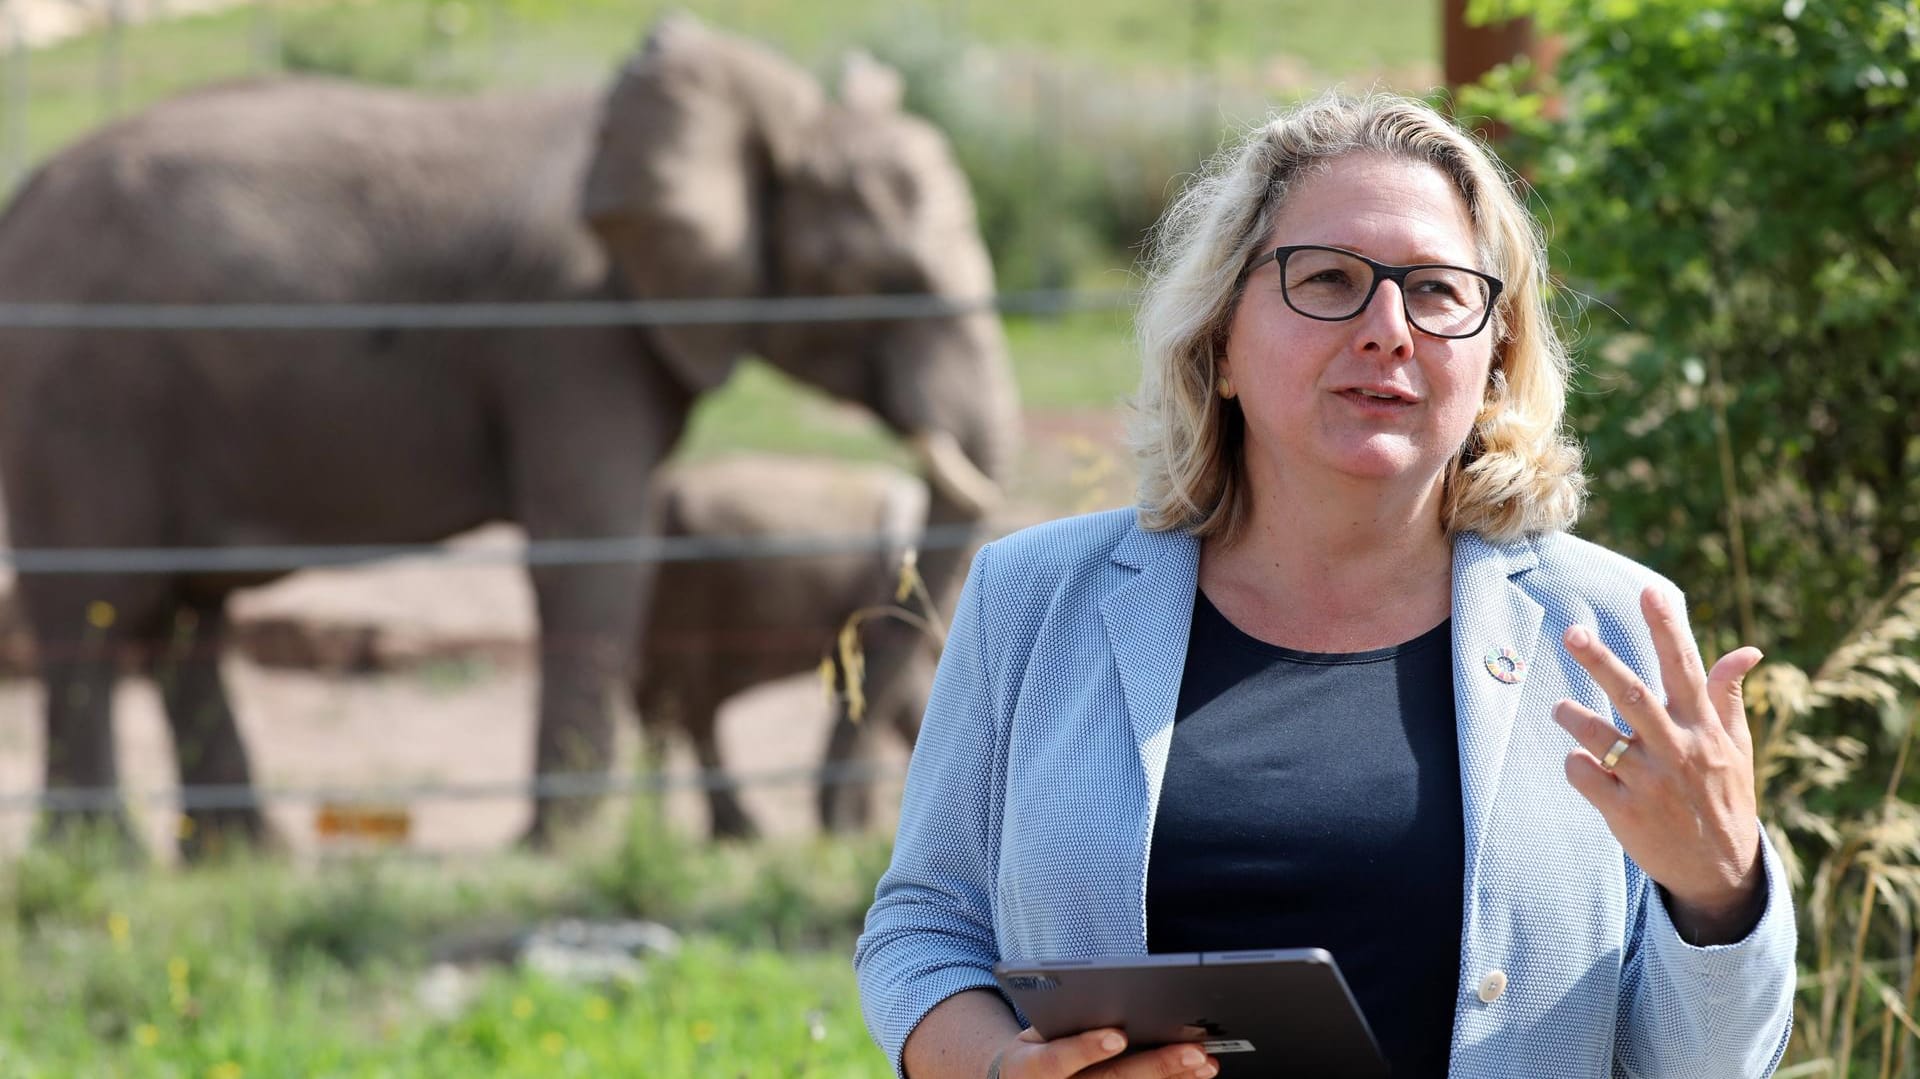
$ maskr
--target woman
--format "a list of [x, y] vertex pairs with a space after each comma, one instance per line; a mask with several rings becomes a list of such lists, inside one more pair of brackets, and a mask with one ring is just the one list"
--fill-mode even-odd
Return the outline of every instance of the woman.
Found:
[[1428, 107], [1408, 99], [1325, 97], [1270, 122], [1186, 193], [1165, 220], [1139, 330], [1147, 360], [1139, 404], [1140, 507], [1031, 528], [982, 549], [958, 610], [908, 779], [899, 837], [855, 956], [870, 1030], [911, 1079], [1213, 1076], [1218, 1063], [1192, 1044], [1121, 1056], [1124, 1039], [1108, 1029], [1042, 1043], [992, 987], [996, 959], [1322, 946], [1337, 958], [1398, 1076], [1763, 1076], [1777, 1063], [1788, 1033], [1795, 935], [1788, 891], [1758, 823], [1740, 681], [1761, 655], [1743, 647], [1703, 670], [1675, 587], [1644, 568], [1567, 535], [1582, 498], [1578, 451], [1561, 433], [1567, 362], [1545, 312], [1544, 250], [1508, 181], [1487, 153]]

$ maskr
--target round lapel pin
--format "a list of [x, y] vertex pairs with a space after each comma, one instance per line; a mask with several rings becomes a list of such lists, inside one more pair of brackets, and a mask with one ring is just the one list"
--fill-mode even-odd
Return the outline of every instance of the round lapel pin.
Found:
[[1524, 679], [1526, 671], [1526, 663], [1508, 647], [1487, 653], [1484, 660], [1487, 671], [1497, 680], [1506, 684], [1517, 684]]

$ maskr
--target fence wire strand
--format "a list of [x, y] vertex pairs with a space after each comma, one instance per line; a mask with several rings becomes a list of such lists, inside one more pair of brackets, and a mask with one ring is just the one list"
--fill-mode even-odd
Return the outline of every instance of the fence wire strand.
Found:
[[900, 767], [870, 762], [845, 762], [826, 765], [746, 772], [642, 773], [619, 775], [604, 773], [558, 773], [521, 779], [370, 785], [190, 785], [140, 790], [99, 787], [0, 792], [0, 811], [109, 812], [133, 803], [178, 808], [184, 811], [254, 809], [277, 803], [375, 805], [431, 801], [478, 801], [508, 799], [547, 800], [660, 794], [676, 790], [735, 790], [820, 783], [837, 784], [902, 780], [906, 772]]
[[226, 303], [220, 304], [0, 303], [0, 328], [107, 331], [276, 330], [295, 331], [413, 329], [430, 330], [795, 324], [848, 321], [867, 322], [943, 317], [994, 310], [1007, 314], [1045, 315], [1122, 308], [1133, 302], [1136, 294], [1123, 290], [1035, 290], [967, 300], [929, 294], [570, 302], [408, 303]]
[[635, 536], [589, 539], [530, 540], [522, 546], [435, 543], [395, 544], [128, 548], [0, 548], [0, 564], [21, 574], [220, 573], [282, 572], [308, 568], [338, 567], [392, 559], [414, 559], [454, 565], [525, 564], [535, 566], [562, 566], [738, 560], [887, 552], [910, 544], [920, 551], [958, 548], [982, 540], [981, 531], [969, 525], [934, 526], [910, 537], [873, 533], [847, 534], [787, 534], [756, 536]]

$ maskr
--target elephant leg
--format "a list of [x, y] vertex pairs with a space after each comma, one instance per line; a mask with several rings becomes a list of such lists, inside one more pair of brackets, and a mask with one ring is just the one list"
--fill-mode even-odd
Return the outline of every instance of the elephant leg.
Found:
[[169, 642], [155, 657], [151, 673], [159, 687], [173, 738], [183, 788], [222, 788], [215, 794], [222, 804], [206, 806], [187, 805], [180, 836], [181, 853], [188, 861], [201, 860], [234, 847], [258, 845], [271, 838], [260, 804], [252, 800], [252, 768], [228, 699], [219, 664], [227, 623], [222, 600], [180, 606], [176, 613]]
[[[643, 339], [625, 327], [504, 334], [500, 346], [510, 354], [566, 357], [564, 372], [546, 363], [517, 361], [497, 369], [512, 515], [534, 541], [629, 537], [646, 531], [651, 472], [672, 450], [692, 405], [692, 396], [663, 369], [646, 361]], [[610, 773], [613, 747], [613, 694], [626, 692], [641, 646], [641, 626], [655, 567], [638, 562], [576, 565], [536, 565], [530, 569], [542, 639], [536, 765], [538, 778], [574, 775], [584, 782], [563, 784], [536, 800], [524, 843], [550, 847], [569, 827], [585, 820], [600, 804], [591, 788]]]
[[551, 786], [538, 795], [525, 841], [538, 848], [550, 847], [566, 832], [583, 823], [601, 803], [594, 782], [610, 775], [615, 737], [611, 695], [628, 684], [638, 631], [638, 613], [647, 577], [641, 566], [539, 566], [532, 573], [542, 632], [538, 731], [535, 750], [536, 778]]
[[60, 842], [97, 834], [135, 855], [141, 846], [124, 803], [119, 798], [112, 707], [119, 666], [139, 648], [141, 632], [149, 627], [167, 587], [157, 581], [76, 580], [24, 575], [17, 587], [37, 642], [44, 691], [44, 785], [50, 804], [37, 829], [45, 840]]
[[[45, 744], [44, 788], [53, 799], [38, 828], [43, 838], [56, 844], [100, 833], [131, 852], [141, 847], [124, 805], [117, 799], [118, 777], [111, 711], [116, 674], [110, 647], [83, 647], [77, 655], [55, 643], [43, 646], [42, 677], [46, 695], [43, 715]], [[67, 804], [58, 800], [67, 791], [81, 799]], [[114, 795], [110, 805], [95, 803], [96, 797]]]
[[710, 810], [710, 824], [713, 837], [720, 840], [743, 840], [758, 837], [758, 827], [737, 797], [738, 786], [727, 771], [717, 736], [718, 701], [703, 700], [685, 711], [685, 727], [693, 744]]

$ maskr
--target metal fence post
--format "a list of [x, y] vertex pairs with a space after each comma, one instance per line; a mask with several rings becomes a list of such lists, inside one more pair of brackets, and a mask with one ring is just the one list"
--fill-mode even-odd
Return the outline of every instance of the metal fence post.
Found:
[[257, 75], [279, 71], [281, 49], [274, 0], [255, 0], [253, 5], [254, 15], [251, 37], [252, 55], [252, 72]]
[[0, 178], [9, 190], [19, 183], [27, 167], [27, 104], [30, 96], [29, 69], [30, 56], [25, 21], [18, 0], [0, 0], [0, 19], [4, 20], [9, 40], [6, 70], [4, 137], [0, 139]]
[[102, 33], [101, 42], [101, 65], [99, 75], [100, 115], [103, 120], [112, 118], [118, 114], [123, 83], [123, 43], [125, 16], [124, 0], [107, 0], [106, 7], [107, 24]]

